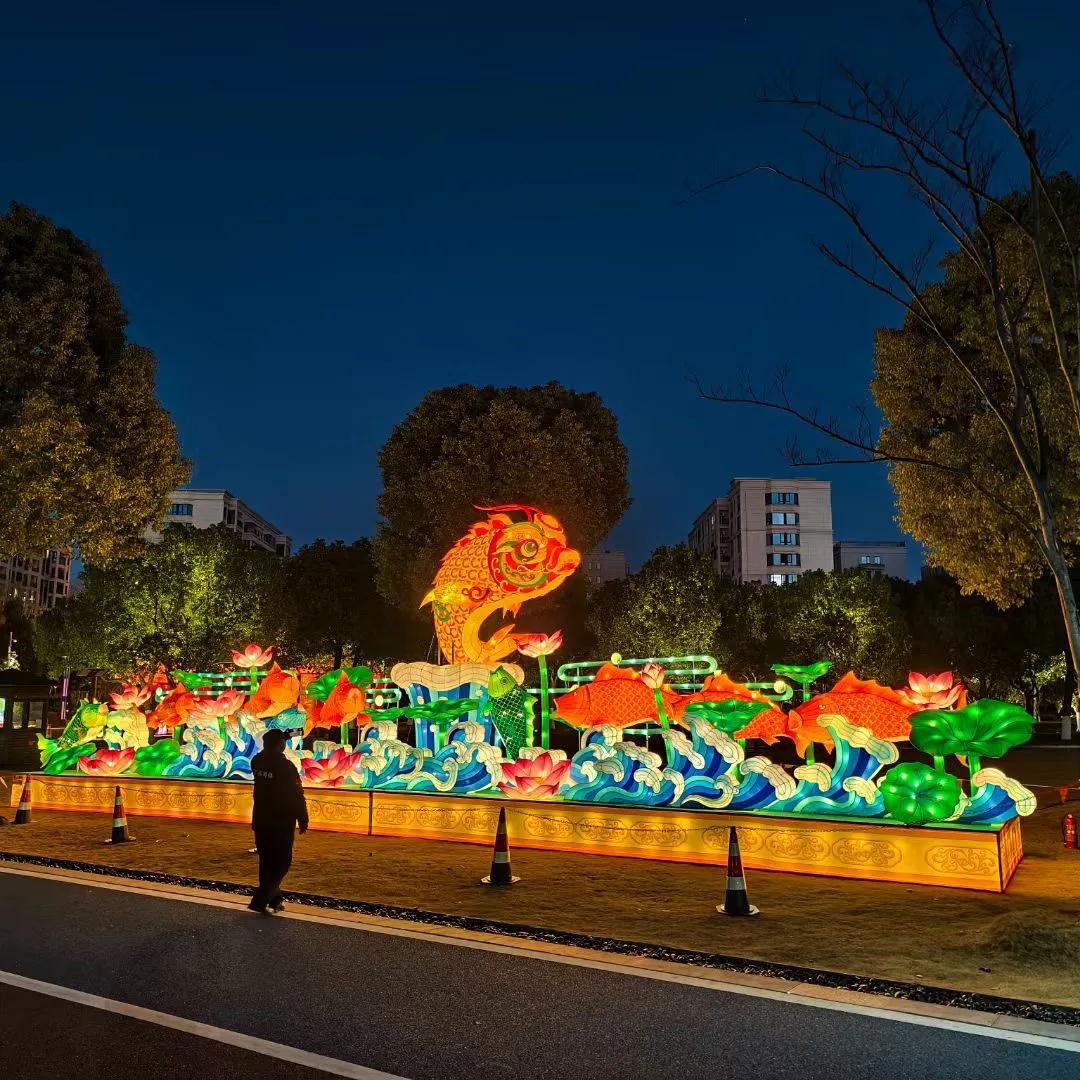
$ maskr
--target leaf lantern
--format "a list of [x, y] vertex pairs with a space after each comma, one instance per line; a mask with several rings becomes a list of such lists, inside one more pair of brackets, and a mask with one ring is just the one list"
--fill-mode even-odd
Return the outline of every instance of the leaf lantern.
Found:
[[991, 699], [981, 699], [961, 709], [951, 712], [931, 710], [915, 713], [910, 718], [912, 744], [925, 753], [937, 756], [950, 754], [980, 757], [1000, 758], [1011, 749], [1028, 741], [1033, 734], [1034, 718], [1018, 705]]
[[703, 719], [717, 729], [731, 735], [747, 726], [757, 715], [769, 707], [768, 702], [745, 701], [732, 698], [719, 701], [708, 701], [694, 702], [686, 706], [685, 714]]
[[798, 683], [808, 685], [827, 674], [832, 667], [832, 661], [822, 660], [812, 664], [804, 665], [774, 664], [770, 669], [777, 675], [791, 680]]
[[961, 799], [962, 791], [959, 780], [950, 774], [939, 772], [922, 763], [904, 763], [888, 771], [879, 785], [887, 812], [894, 819], [907, 824], [921, 824], [944, 821], [954, 813]]

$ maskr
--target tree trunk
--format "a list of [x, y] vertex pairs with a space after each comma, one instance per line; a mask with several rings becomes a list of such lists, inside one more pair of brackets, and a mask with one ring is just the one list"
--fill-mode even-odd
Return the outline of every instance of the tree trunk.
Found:
[[344, 654], [344, 645], [340, 643], [335, 643], [333, 653], [333, 671], [341, 668], [343, 664]]
[[1080, 613], [1068, 563], [1058, 546], [1056, 537], [1053, 533], [1051, 524], [1051, 538], [1053, 543], [1048, 545], [1046, 558], [1053, 575], [1061, 607], [1067, 638], [1067, 670], [1070, 665], [1073, 672], [1080, 671]]
[[1034, 689], [1030, 684], [1024, 686], [1023, 694], [1025, 710], [1031, 715], [1036, 716], [1035, 711], [1037, 707], [1036, 702], [1036, 697]]
[[[1071, 739], [1077, 718], [1076, 702], [1077, 682], [1077, 671], [1072, 661], [1072, 653], [1066, 648], [1065, 653], [1065, 685], [1062, 689], [1062, 739]], [[1071, 722], [1065, 717], [1072, 716]]]

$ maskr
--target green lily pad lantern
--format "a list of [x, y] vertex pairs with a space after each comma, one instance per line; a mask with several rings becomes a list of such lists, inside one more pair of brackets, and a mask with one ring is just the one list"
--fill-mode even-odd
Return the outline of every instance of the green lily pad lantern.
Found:
[[951, 754], [966, 757], [970, 777], [979, 771], [981, 757], [1000, 758], [1011, 749], [1028, 741], [1033, 736], [1034, 718], [1018, 705], [991, 699], [982, 699], [954, 712], [931, 710], [914, 713], [910, 718], [912, 743], [920, 750], [935, 757], [936, 768], [942, 773], [944, 756]]
[[714, 727], [730, 735], [744, 728], [760, 713], [769, 707], [767, 703], [732, 699], [727, 700], [695, 702], [686, 706], [685, 714], [703, 719]]
[[800, 685], [802, 701], [808, 700], [810, 696], [810, 686], [816, 681], [828, 673], [832, 666], [832, 661], [822, 660], [808, 665], [773, 664], [770, 669], [780, 677]]
[[909, 824], [922, 824], [946, 821], [956, 810], [963, 795], [959, 780], [950, 774], [939, 772], [922, 763], [904, 763], [888, 771], [882, 779], [880, 789], [888, 814], [896, 820]]

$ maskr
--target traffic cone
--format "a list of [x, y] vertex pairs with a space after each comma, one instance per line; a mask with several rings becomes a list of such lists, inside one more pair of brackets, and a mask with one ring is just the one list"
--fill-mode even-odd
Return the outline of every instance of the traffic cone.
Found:
[[31, 798], [30, 794], [31, 778], [28, 774], [25, 778], [13, 825], [29, 824], [31, 820]]
[[128, 834], [126, 814], [120, 785], [116, 785], [115, 792], [112, 831], [111, 839], [106, 842], [115, 844], [135, 841], [133, 837]]
[[505, 814], [505, 808], [500, 808], [490, 873], [481, 879], [483, 884], [495, 886], [508, 886], [519, 881], [519, 877], [513, 876], [511, 866], [508, 844]]
[[736, 827], [731, 825], [729, 835], [729, 848], [727, 864], [727, 878], [724, 904], [717, 906], [717, 911], [730, 916], [751, 916], [759, 914], [759, 909], [749, 903], [745, 882]]

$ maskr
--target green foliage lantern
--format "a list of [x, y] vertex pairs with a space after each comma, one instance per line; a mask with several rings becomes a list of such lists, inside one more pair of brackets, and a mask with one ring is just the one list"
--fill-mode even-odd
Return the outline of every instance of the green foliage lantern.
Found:
[[945, 821], [956, 811], [962, 796], [960, 782], [952, 775], [937, 771], [921, 763], [904, 763], [888, 771], [882, 779], [880, 789], [888, 814], [895, 819], [907, 824], [920, 824]]
[[767, 703], [730, 699], [721, 701], [694, 702], [688, 705], [685, 710], [686, 715], [700, 718], [727, 734], [731, 735], [747, 726], [758, 714], [769, 707]]
[[808, 665], [773, 664], [772, 669], [777, 675], [798, 683], [808, 685], [827, 674], [832, 669], [832, 661], [822, 660]]
[[[56, 750], [51, 753], [43, 753], [44, 763], [41, 771], [46, 774], [57, 775], [76, 769], [79, 758], [92, 755], [98, 750], [97, 744], [90, 742]], [[46, 741], [39, 736], [39, 749], [46, 750], [41, 744]]]
[[919, 749], [934, 756], [939, 772], [943, 771], [942, 760], [948, 754], [966, 756], [969, 773], [972, 777], [980, 769], [980, 757], [1000, 758], [1011, 749], [1028, 741], [1032, 737], [1034, 718], [1020, 707], [1010, 703], [985, 698], [954, 712], [924, 711], [911, 715], [911, 742]]
[[166, 769], [183, 751], [174, 739], [162, 739], [147, 746], [141, 747], [136, 750], [133, 771], [136, 775], [154, 777], [159, 777], [163, 775]]

